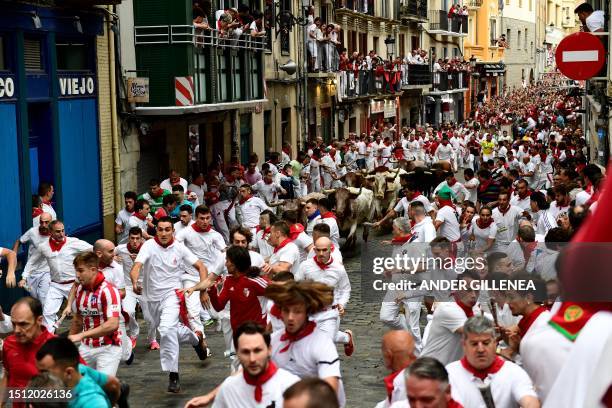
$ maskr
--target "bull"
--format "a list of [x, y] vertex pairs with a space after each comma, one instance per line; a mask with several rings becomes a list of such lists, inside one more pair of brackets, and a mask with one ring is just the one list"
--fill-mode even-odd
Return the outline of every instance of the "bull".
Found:
[[399, 176], [407, 173], [402, 169], [399, 168], [393, 171], [378, 171], [373, 174], [366, 177], [366, 179], [370, 184], [374, 194], [372, 216], [378, 218], [382, 217], [391, 209], [395, 206], [400, 188]]
[[[357, 240], [356, 234], [357, 226], [371, 220], [372, 214], [373, 191], [362, 187], [360, 189], [349, 187], [347, 188], [340, 188], [333, 190], [325, 190], [333, 196], [333, 201], [335, 201], [335, 211], [341, 236], [346, 238], [346, 240], [341, 250], [351, 250], [355, 248]], [[365, 225], [362, 232], [363, 241], [367, 241], [369, 230]]]

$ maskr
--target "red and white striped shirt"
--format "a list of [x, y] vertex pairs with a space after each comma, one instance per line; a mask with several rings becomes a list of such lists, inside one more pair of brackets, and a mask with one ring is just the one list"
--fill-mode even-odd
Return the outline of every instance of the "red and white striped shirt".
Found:
[[[116, 317], [119, 318], [121, 308], [120, 305], [120, 295], [118, 289], [110, 283], [106, 281], [103, 274], [99, 272], [91, 288], [86, 287], [81, 284], [78, 286], [76, 296], [76, 311], [82, 316], [83, 322], [83, 331], [87, 331], [99, 327], [110, 318]], [[118, 329], [112, 333], [101, 337], [93, 338], [83, 338], [83, 344], [92, 347], [98, 347], [108, 345], [120, 345], [120, 339]]]

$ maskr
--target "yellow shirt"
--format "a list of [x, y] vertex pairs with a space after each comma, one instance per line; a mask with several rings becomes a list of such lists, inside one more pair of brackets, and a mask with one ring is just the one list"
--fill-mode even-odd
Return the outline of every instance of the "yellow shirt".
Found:
[[484, 155], [488, 155], [492, 154], [494, 149], [495, 143], [492, 141], [483, 140], [481, 143], [482, 151]]

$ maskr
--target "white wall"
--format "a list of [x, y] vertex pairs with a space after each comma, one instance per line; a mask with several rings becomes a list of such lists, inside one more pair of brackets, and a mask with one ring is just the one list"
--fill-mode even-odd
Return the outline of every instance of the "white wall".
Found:
[[[503, 17], [508, 18], [525, 21], [532, 23], [536, 23], [536, 9], [538, 1], [544, 1], [546, 0], [511, 0], [509, 6], [506, 0], [502, 0], [504, 1]], [[530, 1], [531, 1], [531, 10], [529, 9], [529, 5]], [[522, 7], [519, 7], [519, 2], [522, 2]]]
[[[119, 16], [119, 23], [121, 39], [121, 61], [123, 70], [136, 70], [136, 60], [134, 40], [134, 25], [133, 0], [123, 0], [121, 4], [117, 5], [117, 13]], [[136, 76], [133, 73], [132, 76]]]

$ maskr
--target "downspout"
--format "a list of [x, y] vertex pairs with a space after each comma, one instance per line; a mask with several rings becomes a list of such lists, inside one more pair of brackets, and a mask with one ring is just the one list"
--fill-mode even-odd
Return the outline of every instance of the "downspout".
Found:
[[113, 21], [110, 16], [114, 14], [114, 6], [107, 6], [108, 11], [110, 12], [107, 29], [107, 34], [109, 38], [108, 45], [110, 77], [111, 105], [111, 128], [112, 146], [113, 168], [114, 204], [115, 212], [119, 210], [123, 205], [121, 189], [121, 175], [120, 152], [117, 110], [116, 62], [115, 57], [115, 35], [112, 29]]

